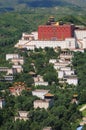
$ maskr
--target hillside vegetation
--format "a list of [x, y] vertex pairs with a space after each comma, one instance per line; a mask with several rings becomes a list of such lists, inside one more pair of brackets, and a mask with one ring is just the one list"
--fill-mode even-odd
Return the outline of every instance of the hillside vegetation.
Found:
[[34, 7], [35, 8], [52, 8], [56, 7], [55, 8], [57, 7], [62, 9], [62, 7], [70, 9], [71, 8], [73, 8], [71, 9], [75, 11], [79, 10], [82, 11], [80, 10], [85, 10], [86, 4], [86, 0], [71, 0], [73, 1], [65, 0], [11, 0], [13, 1], [9, 0], [4, 1], [6, 0], [0, 0], [0, 11], [6, 11], [21, 10], [27, 10]]

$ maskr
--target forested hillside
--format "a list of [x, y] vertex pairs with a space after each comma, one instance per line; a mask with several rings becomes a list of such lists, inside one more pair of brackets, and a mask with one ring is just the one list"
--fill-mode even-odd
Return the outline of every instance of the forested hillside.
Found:
[[86, 0], [71, 0], [73, 1], [65, 0], [11, 0], [13, 1], [9, 0], [4, 1], [6, 0], [0, 0], [0, 11], [5, 11], [20, 10], [25, 10], [31, 7], [38, 8], [38, 7], [42, 8], [43, 6], [43, 8], [48, 7], [48, 8], [52, 7], [50, 8], [55, 7], [60, 7], [60, 8], [62, 7], [67, 8], [65, 7], [71, 8], [69, 7], [75, 8], [80, 10], [84, 10], [86, 9], [82, 7], [86, 7]]

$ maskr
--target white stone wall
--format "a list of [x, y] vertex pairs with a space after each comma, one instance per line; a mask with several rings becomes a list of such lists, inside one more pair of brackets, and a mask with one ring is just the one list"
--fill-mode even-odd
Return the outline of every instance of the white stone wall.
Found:
[[[43, 41], [35, 40], [31, 41], [23, 40], [19, 40], [19, 42], [14, 46], [17, 47], [21, 46], [27, 48], [29, 51], [29, 49], [34, 49], [33, 46], [37, 47], [35, 48], [40, 48], [44, 49], [46, 47], [53, 47], [51, 48], [61, 47], [61, 49], [66, 49], [64, 48], [73, 49], [76, 47], [75, 43], [75, 39], [73, 38], [68, 38], [64, 41]], [[32, 45], [32, 48], [31, 47]]]

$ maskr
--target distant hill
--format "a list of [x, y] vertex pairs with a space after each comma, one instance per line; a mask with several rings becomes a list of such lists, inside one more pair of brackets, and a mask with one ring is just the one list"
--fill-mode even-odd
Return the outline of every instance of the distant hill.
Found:
[[86, 6], [86, 0], [0, 0], [0, 10], [4, 11], [2, 10], [9, 10], [7, 11], [13, 10], [20, 9], [20, 10], [24, 8], [33, 7], [52, 7], [65, 6], [63, 7], [67, 6], [70, 7], [74, 7], [78, 8], [76, 7], [83, 8], [83, 10]]

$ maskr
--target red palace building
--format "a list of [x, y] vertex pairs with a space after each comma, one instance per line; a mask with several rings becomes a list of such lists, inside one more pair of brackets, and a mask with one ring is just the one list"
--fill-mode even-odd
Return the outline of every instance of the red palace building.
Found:
[[56, 22], [54, 21], [54, 17], [50, 17], [48, 23], [47, 21], [46, 25], [40, 25], [38, 28], [38, 39], [41, 40], [64, 40], [65, 38], [69, 38], [73, 37], [74, 33], [75, 26], [72, 24], [64, 24], [61, 22]]

